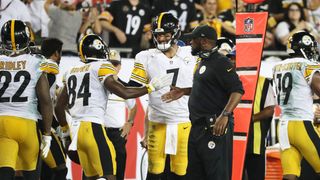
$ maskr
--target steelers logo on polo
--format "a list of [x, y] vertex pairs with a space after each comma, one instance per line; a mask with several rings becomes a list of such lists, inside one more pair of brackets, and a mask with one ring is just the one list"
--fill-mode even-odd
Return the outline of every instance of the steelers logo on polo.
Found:
[[200, 71], [199, 69], [199, 74], [203, 74], [206, 70], [206, 66], [201, 66]]

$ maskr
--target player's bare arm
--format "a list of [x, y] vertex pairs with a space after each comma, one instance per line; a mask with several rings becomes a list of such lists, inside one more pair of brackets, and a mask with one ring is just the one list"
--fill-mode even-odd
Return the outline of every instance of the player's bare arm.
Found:
[[126, 87], [117, 80], [115, 78], [117, 77], [113, 76], [108, 76], [104, 82], [105, 87], [111, 92], [115, 94], [120, 97], [121, 97], [125, 99], [134, 98], [144, 95], [148, 93], [148, 91], [147, 87]]
[[320, 96], [320, 73], [318, 72], [317, 72], [313, 75], [312, 80], [311, 87], [314, 93], [316, 93], [316, 95]]
[[112, 75], [107, 77], [104, 82], [104, 85], [108, 90], [116, 95], [125, 99], [136, 98], [154, 91], [161, 89], [166, 86], [169, 86], [172, 80], [173, 76], [172, 74], [167, 74], [165, 75], [153, 78], [150, 82], [150, 83], [145, 86], [141, 87], [126, 87], [121, 83], [117, 80], [117, 76], [116, 75]]
[[263, 110], [256, 114], [254, 114], [252, 119], [254, 122], [257, 121], [267, 119], [270, 117], [272, 117], [274, 113], [274, 110], [275, 106], [269, 106], [263, 109]]
[[41, 114], [43, 119], [43, 126], [44, 132], [42, 132], [46, 135], [50, 135], [51, 133], [51, 128], [53, 113], [53, 109], [50, 96], [49, 89], [49, 84], [45, 73], [43, 73], [40, 77], [37, 83], [36, 87], [37, 97], [39, 101], [40, 106], [39, 104]]
[[65, 127], [67, 124], [67, 122], [65, 114], [65, 110], [67, 109], [68, 99], [69, 99], [68, 96], [66, 87], [63, 87], [63, 88], [57, 97], [57, 102], [55, 108], [55, 113], [57, 117], [57, 121], [58, 120], [61, 127]]

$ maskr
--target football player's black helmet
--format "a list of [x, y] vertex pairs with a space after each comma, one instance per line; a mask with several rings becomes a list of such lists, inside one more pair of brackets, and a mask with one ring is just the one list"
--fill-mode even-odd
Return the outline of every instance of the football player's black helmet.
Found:
[[301, 32], [294, 33], [289, 39], [287, 45], [287, 51], [290, 56], [297, 57], [303, 57], [309, 60], [313, 61], [317, 61], [318, 59], [318, 57], [317, 42], [316, 42], [314, 37], [309, 33], [304, 31], [299, 31]]
[[94, 34], [90, 34], [83, 37], [80, 41], [78, 45], [78, 50], [80, 58], [82, 62], [87, 63], [91, 61], [108, 60], [109, 56], [109, 49], [105, 42], [99, 36]]
[[232, 49], [233, 51], [234, 44], [231, 39], [223, 37], [219, 38], [218, 38], [216, 46], [218, 47], [218, 51], [225, 51], [227, 53], [231, 53]]
[[[170, 13], [168, 12], [162, 12], [156, 17], [152, 24], [152, 30], [153, 40], [157, 49], [158, 49], [161, 51], [167, 51], [172, 45], [177, 43], [179, 36], [180, 38], [181, 32], [179, 22], [179, 20]], [[160, 34], [164, 34], [167, 33], [171, 33], [172, 35], [171, 39], [169, 42], [165, 43], [159, 43], [157, 40], [157, 35]]]
[[2, 26], [1, 33], [1, 37], [2, 47], [5, 51], [14, 52], [14, 53], [27, 49], [29, 45], [30, 39], [30, 33], [29, 29], [26, 24], [22, 21], [18, 20], [9, 20]]

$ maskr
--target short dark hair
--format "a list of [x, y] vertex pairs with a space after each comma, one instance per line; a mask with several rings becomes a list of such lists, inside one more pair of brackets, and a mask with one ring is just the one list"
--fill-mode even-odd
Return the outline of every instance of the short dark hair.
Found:
[[47, 58], [50, 58], [57, 50], [60, 53], [62, 49], [63, 42], [60, 40], [56, 38], [47, 38], [43, 40], [41, 46], [41, 54]]

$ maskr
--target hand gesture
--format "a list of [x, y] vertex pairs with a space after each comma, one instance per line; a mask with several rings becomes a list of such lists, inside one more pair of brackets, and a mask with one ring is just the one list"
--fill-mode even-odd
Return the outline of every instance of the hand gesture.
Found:
[[227, 132], [228, 116], [224, 116], [220, 115], [216, 120], [215, 124], [213, 126], [213, 135], [220, 136], [221, 136], [227, 133]]
[[167, 93], [165, 93], [165, 94], [161, 96], [162, 101], [167, 103], [171, 102], [180, 98], [184, 95], [184, 93], [182, 89], [177, 87], [171, 86], [171, 90]]
[[173, 77], [173, 73], [168, 73], [170, 74], [167, 74], [153, 78], [148, 85], [151, 89], [152, 91], [156, 91], [161, 89], [165, 87], [170, 85], [172, 82]]
[[128, 122], [126, 122], [121, 129], [122, 130], [121, 137], [127, 139], [129, 133], [132, 127], [132, 123]]

